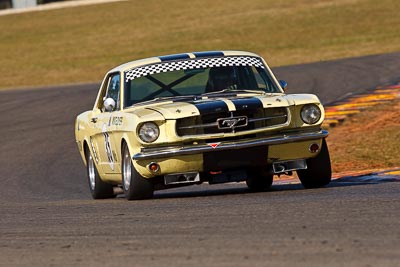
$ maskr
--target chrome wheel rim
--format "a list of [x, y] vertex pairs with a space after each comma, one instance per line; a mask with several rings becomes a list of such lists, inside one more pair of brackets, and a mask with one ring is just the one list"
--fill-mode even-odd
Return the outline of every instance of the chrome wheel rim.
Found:
[[93, 159], [91, 155], [89, 155], [88, 160], [88, 174], [90, 187], [92, 191], [95, 189], [95, 168]]
[[131, 161], [128, 149], [125, 149], [125, 151], [123, 161], [123, 182], [125, 191], [128, 191], [131, 183], [132, 172], [131, 165]]

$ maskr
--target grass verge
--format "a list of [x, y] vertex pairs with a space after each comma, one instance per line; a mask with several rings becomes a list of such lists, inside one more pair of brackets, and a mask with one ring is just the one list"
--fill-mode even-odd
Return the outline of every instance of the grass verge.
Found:
[[277, 66], [389, 52], [400, 51], [400, 17], [398, 13], [400, 1], [382, 0], [251, 0], [215, 1], [211, 0], [193, 1], [167, 0], [162, 2], [154, 0], [143, 1], [134, 0], [130, 1], [4, 16], [0, 17], [0, 88], [8, 88], [99, 81], [107, 70], [123, 62], [145, 57], [187, 51], [230, 49], [252, 51], [260, 54], [266, 58], [272, 66]]

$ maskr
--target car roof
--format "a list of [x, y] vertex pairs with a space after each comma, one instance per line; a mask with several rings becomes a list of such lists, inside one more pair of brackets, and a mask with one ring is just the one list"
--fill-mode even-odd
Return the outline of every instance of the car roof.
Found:
[[138, 67], [162, 62], [179, 60], [188, 59], [200, 58], [211, 57], [236, 56], [244, 56], [261, 57], [258, 55], [250, 52], [242, 51], [203, 51], [201, 52], [196, 52], [176, 54], [154, 57], [136, 60], [122, 64], [116, 67], [109, 71], [109, 73], [116, 72], [122, 72]]

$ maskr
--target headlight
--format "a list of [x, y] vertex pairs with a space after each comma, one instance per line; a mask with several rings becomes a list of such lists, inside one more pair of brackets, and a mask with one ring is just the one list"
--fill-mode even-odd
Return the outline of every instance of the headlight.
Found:
[[151, 122], [147, 122], [140, 126], [138, 133], [139, 131], [139, 136], [141, 140], [147, 143], [150, 143], [156, 141], [159, 136], [159, 129], [157, 125], [155, 123]]
[[310, 124], [314, 124], [320, 120], [321, 116], [321, 111], [319, 107], [317, 105], [313, 104], [306, 104], [308, 105], [304, 105], [301, 110], [301, 119], [302, 119], [304, 123]]

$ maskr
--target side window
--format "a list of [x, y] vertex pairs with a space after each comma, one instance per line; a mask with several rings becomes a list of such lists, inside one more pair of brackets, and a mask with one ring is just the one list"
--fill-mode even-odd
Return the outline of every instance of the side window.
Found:
[[[115, 111], [120, 109], [120, 77], [119, 73], [115, 74], [112, 74], [110, 77], [109, 75], [107, 89], [105, 96], [103, 100], [107, 99], [108, 98], [113, 98], [116, 103]], [[104, 110], [104, 105], [102, 108], [103, 112]]]

